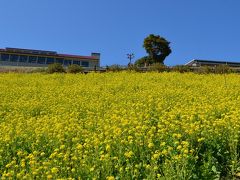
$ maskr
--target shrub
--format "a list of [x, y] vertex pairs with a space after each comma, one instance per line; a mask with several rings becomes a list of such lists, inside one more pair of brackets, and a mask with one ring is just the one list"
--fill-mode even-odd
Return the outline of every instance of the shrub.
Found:
[[138, 72], [139, 68], [134, 64], [128, 64], [127, 70], [129, 71], [133, 71]]
[[136, 65], [138, 67], [146, 67], [152, 64], [154, 64], [154, 63], [153, 59], [147, 56], [145, 56], [135, 61], [134, 65]]
[[215, 73], [220, 74], [230, 73], [230, 67], [227, 65], [219, 65], [215, 67]]
[[35, 68], [30, 71], [30, 73], [46, 73], [46, 71], [47, 69], [43, 67], [39, 67], [41, 68]]
[[172, 67], [172, 71], [177, 72], [183, 73], [186, 72], [190, 72], [191, 70], [189, 66], [181, 65], [177, 65]]
[[61, 73], [65, 72], [65, 71], [62, 65], [58, 63], [56, 63], [48, 65], [47, 72], [50, 73]]
[[149, 71], [153, 71], [160, 72], [168, 71], [168, 67], [163, 64], [159, 63], [155, 63], [155, 64], [150, 65], [148, 68]]
[[120, 65], [116, 64], [109, 66], [106, 67], [107, 71], [118, 72], [126, 69], [126, 68]]
[[214, 73], [214, 67], [206, 66], [202, 66], [198, 68], [197, 71], [198, 73], [203, 74], [207, 74]]
[[69, 65], [67, 69], [67, 72], [70, 73], [79, 73], [83, 71], [83, 68], [80, 66], [76, 64], [71, 64], [73, 65]]
[[134, 64], [130, 64], [125, 68], [121, 70], [126, 70], [132, 72], [146, 72], [148, 69], [144, 67], [140, 67]]

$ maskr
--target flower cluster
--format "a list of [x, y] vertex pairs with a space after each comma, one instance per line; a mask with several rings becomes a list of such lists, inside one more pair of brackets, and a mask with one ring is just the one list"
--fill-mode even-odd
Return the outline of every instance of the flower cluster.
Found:
[[0, 179], [133, 179], [158, 179], [165, 178], [188, 179], [194, 177], [198, 179], [213, 179], [221, 175], [227, 177], [237, 174], [240, 167], [239, 161], [240, 115], [240, 80], [238, 75], [207, 75], [168, 73], [143, 73], [122, 72], [101, 74], [95, 73], [73, 75], [69, 74], [0, 74]]

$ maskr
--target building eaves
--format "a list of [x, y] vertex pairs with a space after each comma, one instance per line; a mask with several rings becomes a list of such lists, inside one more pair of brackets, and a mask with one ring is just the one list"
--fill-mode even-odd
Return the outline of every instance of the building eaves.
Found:
[[62, 57], [73, 58], [86, 59], [96, 60], [99, 59], [93, 56], [81, 56], [77, 55], [63, 54], [57, 54], [57, 55]]

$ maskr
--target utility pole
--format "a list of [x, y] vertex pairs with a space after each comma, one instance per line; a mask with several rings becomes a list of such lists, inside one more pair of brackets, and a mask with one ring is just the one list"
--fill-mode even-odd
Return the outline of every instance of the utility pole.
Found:
[[131, 61], [134, 57], [134, 54], [133, 53], [129, 53], [128, 52], [127, 57], [129, 60], [129, 65], [131, 65]]

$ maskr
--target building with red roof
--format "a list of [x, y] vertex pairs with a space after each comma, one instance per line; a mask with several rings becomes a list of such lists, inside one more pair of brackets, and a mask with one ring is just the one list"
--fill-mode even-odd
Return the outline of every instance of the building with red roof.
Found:
[[8, 48], [4, 48], [6, 49], [0, 49], [0, 66], [20, 66], [41, 67], [45, 67], [51, 64], [55, 63], [59, 63], [66, 67], [67, 66], [72, 64], [76, 64], [88, 69], [98, 68], [100, 65], [100, 53], [93, 53], [89, 56], [72, 55], [68, 54], [59, 54], [55, 51], [36, 50], [32, 49], [9, 48]]

